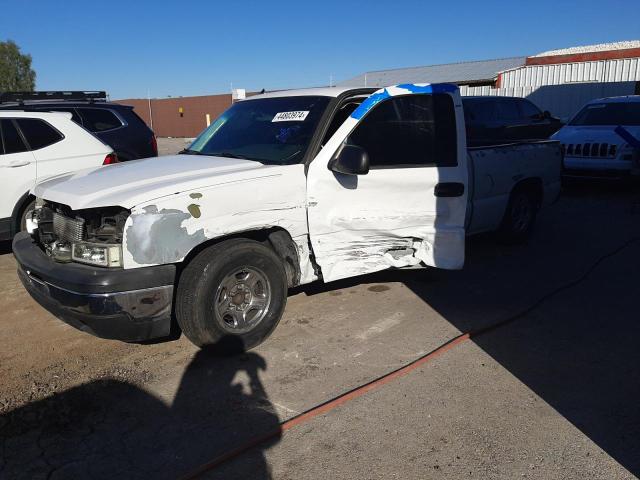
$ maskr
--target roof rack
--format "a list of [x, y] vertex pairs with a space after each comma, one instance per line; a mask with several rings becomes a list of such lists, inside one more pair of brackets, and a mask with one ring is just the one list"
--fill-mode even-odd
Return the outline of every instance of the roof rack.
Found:
[[37, 91], [33, 92], [0, 92], [0, 104], [5, 103], [17, 103], [22, 105], [26, 102], [33, 102], [58, 100], [67, 101], [88, 101], [92, 102], [99, 101], [107, 101], [107, 96], [105, 91]]

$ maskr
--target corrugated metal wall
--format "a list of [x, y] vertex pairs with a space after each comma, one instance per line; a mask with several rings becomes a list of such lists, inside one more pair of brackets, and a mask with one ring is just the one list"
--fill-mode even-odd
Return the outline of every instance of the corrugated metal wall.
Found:
[[499, 82], [501, 88], [483, 87], [461, 87], [461, 95], [493, 95], [527, 97], [539, 106], [566, 121], [570, 118], [587, 102], [593, 99], [612, 96], [639, 94], [637, 86], [640, 81], [640, 58], [634, 58], [611, 59], [557, 64], [529, 65], [505, 71], [501, 74]]
[[584, 104], [591, 100], [604, 97], [638, 94], [639, 83], [635, 81], [609, 82], [604, 83], [596, 82], [571, 83], [533, 86], [519, 86], [503, 88], [494, 88], [489, 86], [477, 87], [460, 86], [462, 96], [482, 95], [505, 96], [512, 96], [528, 98], [543, 110], [547, 110], [564, 121], [568, 121]]
[[640, 58], [627, 58], [625, 59], [616, 59], [592, 61], [573, 63], [526, 66], [502, 72], [500, 88], [511, 88], [527, 86], [557, 85], [578, 82], [617, 82], [640, 81]]

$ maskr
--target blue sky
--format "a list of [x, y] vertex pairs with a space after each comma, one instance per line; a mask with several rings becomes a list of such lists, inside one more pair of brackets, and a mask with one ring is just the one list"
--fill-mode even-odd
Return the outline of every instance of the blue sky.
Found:
[[231, 86], [253, 90], [327, 85], [331, 75], [335, 82], [371, 70], [534, 54], [545, 50], [595, 43], [639, 39], [638, 0], [525, 1], [459, 0], [452, 2], [409, 1], [365, 2], [336, 1], [228, 2], [206, 1], [156, 2], [112, 0], [108, 2], [74, 1], [0, 0], [0, 40], [13, 39], [26, 52], [32, 54], [38, 89], [106, 89], [113, 99], [147, 96], [148, 90], [153, 97], [197, 95], [228, 92]]

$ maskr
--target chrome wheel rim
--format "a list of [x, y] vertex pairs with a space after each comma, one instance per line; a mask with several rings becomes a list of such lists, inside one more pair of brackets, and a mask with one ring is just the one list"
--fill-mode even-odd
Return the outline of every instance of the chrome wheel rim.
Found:
[[532, 211], [529, 199], [525, 196], [521, 195], [516, 198], [512, 207], [512, 220], [514, 229], [519, 232], [522, 232], [526, 230], [532, 218]]
[[253, 329], [263, 320], [267, 313], [271, 302], [271, 287], [267, 277], [259, 268], [246, 266], [234, 270], [223, 278], [216, 292], [215, 303], [216, 317], [221, 327], [228, 332], [236, 334], [245, 333]]

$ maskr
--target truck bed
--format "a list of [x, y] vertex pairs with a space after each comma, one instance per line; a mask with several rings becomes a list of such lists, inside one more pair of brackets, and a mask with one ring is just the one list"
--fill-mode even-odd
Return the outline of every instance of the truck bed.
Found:
[[562, 160], [560, 145], [558, 141], [544, 140], [500, 145], [468, 148], [469, 176], [469, 204], [467, 209], [466, 230], [469, 235], [495, 230], [499, 227], [507, 207], [511, 193], [518, 184], [524, 181], [539, 182], [542, 189], [542, 197], [541, 206], [547, 205], [556, 199], [560, 191], [560, 175]]

